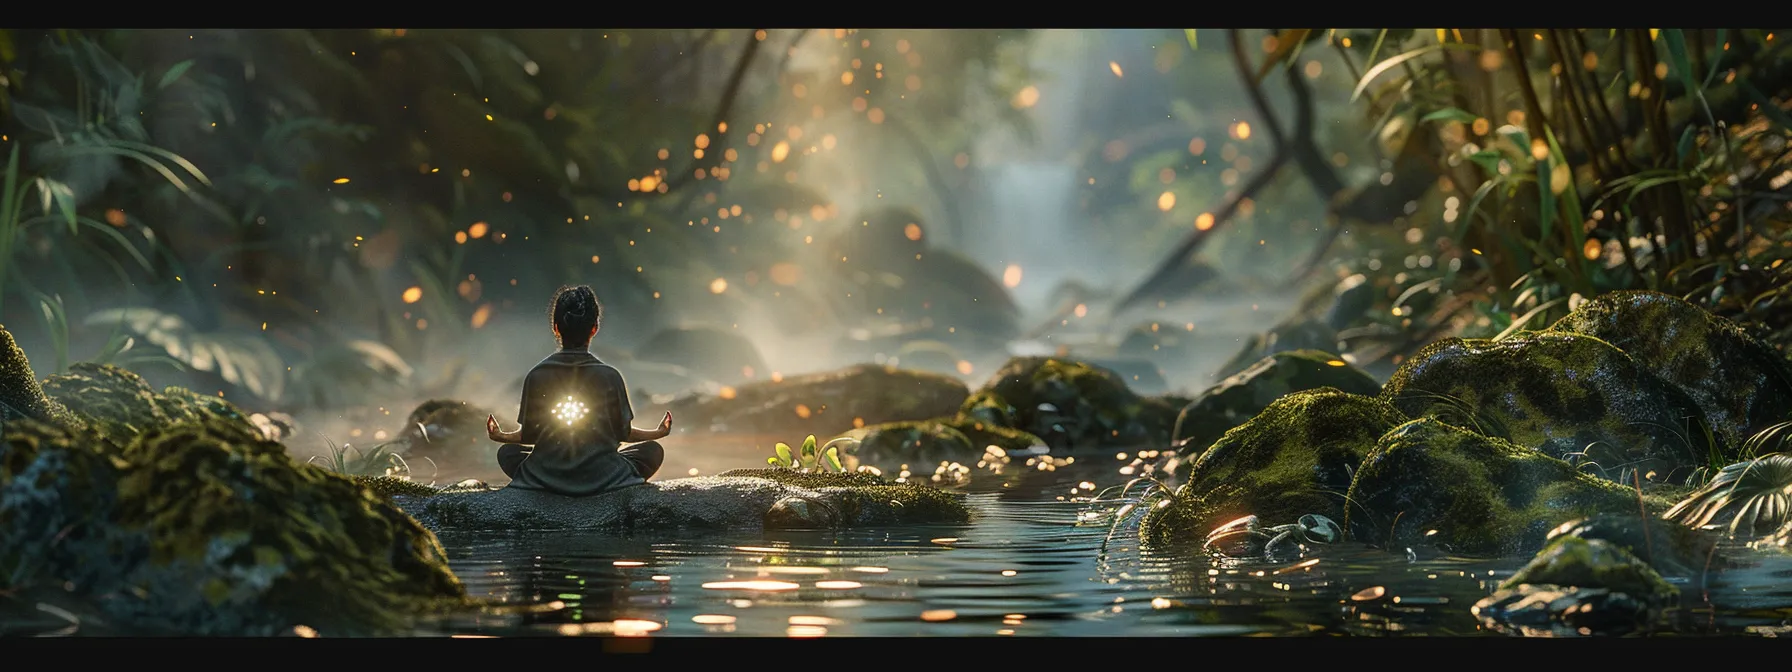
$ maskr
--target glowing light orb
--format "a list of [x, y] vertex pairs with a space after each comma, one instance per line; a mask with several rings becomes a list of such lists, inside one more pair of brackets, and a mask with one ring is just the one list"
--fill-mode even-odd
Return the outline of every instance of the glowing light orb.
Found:
[[586, 415], [588, 410], [585, 404], [569, 397], [564, 401], [560, 402], [553, 410], [553, 415], [566, 424], [571, 425]]

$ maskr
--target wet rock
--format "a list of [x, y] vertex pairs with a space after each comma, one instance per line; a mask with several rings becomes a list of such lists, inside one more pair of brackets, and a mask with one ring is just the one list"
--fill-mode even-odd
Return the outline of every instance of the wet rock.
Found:
[[1646, 564], [1621, 546], [1602, 540], [1566, 536], [1557, 538], [1533, 560], [1500, 585], [1498, 592], [1474, 605], [1473, 612], [1490, 625], [1527, 634], [1617, 634], [1645, 627], [1656, 619], [1662, 609], [1675, 602], [1680, 592]]
[[1718, 526], [1730, 537], [1752, 538], [1768, 534], [1792, 521], [1792, 454], [1774, 453], [1724, 467], [1708, 482], [1681, 501], [1664, 514], [1664, 518], [1692, 528]]
[[733, 383], [767, 374], [767, 368], [760, 352], [752, 342], [734, 331], [705, 327], [670, 328], [656, 333], [634, 349], [633, 356], [640, 360], [680, 366], [705, 378], [724, 383]]
[[[486, 425], [489, 417], [497, 415], [505, 427], [514, 427], [514, 417], [507, 418], [492, 411], [463, 401], [451, 399], [434, 399], [422, 403], [407, 416], [406, 423], [396, 434], [402, 447], [400, 453], [408, 460], [426, 458], [440, 466], [456, 467], [469, 465], [496, 466], [496, 444], [490, 440]], [[413, 469], [420, 469], [422, 465], [413, 465]]]
[[1349, 490], [1351, 505], [1345, 513], [1344, 522], [1355, 540], [1389, 548], [1435, 546], [1455, 553], [1484, 556], [1529, 553], [1542, 547], [1550, 529], [1565, 521], [1604, 512], [1634, 511], [1638, 507], [1634, 492], [1618, 484], [1583, 473], [1567, 463], [1497, 438], [1487, 437], [1428, 417], [1405, 423], [1384, 435], [1358, 469]]
[[920, 340], [903, 343], [894, 353], [895, 365], [905, 369], [947, 375], [956, 375], [959, 369], [959, 363], [965, 359], [957, 349], [943, 342], [931, 340]]
[[1408, 419], [1381, 399], [1324, 388], [1290, 394], [1276, 400], [1253, 418], [1223, 436], [1187, 467], [1185, 480], [1167, 506], [1151, 509], [1140, 526], [1146, 544], [1158, 547], [1198, 544], [1216, 527], [1248, 515], [1256, 515], [1267, 525], [1291, 524], [1307, 513], [1344, 521], [1344, 501], [1356, 469], [1384, 433]]
[[8, 534], [30, 536], [60, 525], [60, 540], [4, 545], [8, 552], [35, 553], [25, 583], [73, 584], [75, 598], [114, 597], [99, 601], [112, 623], [144, 625], [188, 635], [268, 636], [291, 633], [300, 625], [329, 636], [401, 633], [413, 615], [442, 605], [461, 603], [465, 595], [434, 535], [354, 481], [289, 459], [283, 446], [231, 422], [210, 421], [150, 427], [119, 451], [95, 435], [86, 438], [41, 424], [8, 423], [0, 463], [0, 515]]
[[1052, 443], [1054, 448], [1073, 448], [1167, 442], [1178, 406], [1163, 398], [1141, 396], [1130, 389], [1120, 375], [1108, 369], [1073, 360], [1051, 357], [1018, 357], [1009, 360], [983, 389], [966, 400], [961, 415], [988, 423], [1022, 430], [1053, 443], [1053, 434], [1062, 435], [1062, 444]]
[[840, 528], [841, 515], [830, 505], [819, 499], [797, 495], [790, 495], [776, 501], [766, 513], [763, 522], [764, 528], [770, 530], [828, 530]]
[[885, 423], [847, 432], [844, 436], [858, 440], [858, 444], [849, 450], [849, 454], [861, 464], [888, 466], [898, 464], [927, 465], [945, 461], [961, 461], [982, 453], [982, 448], [959, 430], [940, 420]]
[[45, 393], [85, 423], [95, 428], [103, 439], [117, 446], [128, 445], [138, 434], [151, 428], [181, 423], [223, 424], [238, 430], [266, 436], [244, 411], [220, 397], [203, 395], [178, 387], [168, 387], [158, 394], [147, 382], [135, 373], [121, 367], [107, 364], [77, 363], [67, 373], [48, 377], [41, 386]]
[[[843, 527], [901, 524], [946, 524], [967, 522], [970, 513], [959, 496], [926, 486], [890, 483], [866, 473], [808, 473], [785, 469], [734, 470], [718, 476], [658, 481], [592, 496], [578, 498], [508, 487], [493, 491], [438, 494], [426, 497], [398, 495], [392, 499], [432, 530], [577, 530], [623, 532], [684, 528], [741, 530], [764, 526], [766, 522], [811, 524], [819, 520], [833, 520]], [[821, 512], [824, 508], [838, 515], [831, 519]], [[801, 505], [792, 502], [790, 497], [810, 501]]]
[[0, 422], [20, 418], [28, 418], [54, 424], [66, 424], [77, 421], [68, 411], [45, 394], [27, 358], [8, 331], [0, 328]]
[[1719, 552], [1712, 536], [1653, 517], [1645, 518], [1635, 513], [1608, 513], [1570, 521], [1559, 526], [1549, 533], [1547, 543], [1562, 537], [1576, 537], [1589, 540], [1597, 539], [1623, 548], [1647, 563], [1661, 575], [1690, 578], [1696, 586], [1701, 584], [1708, 572], [1723, 568], [1728, 560]]
[[1371, 396], [1379, 394], [1381, 385], [1367, 374], [1329, 353], [1315, 350], [1297, 350], [1274, 354], [1203, 392], [1181, 410], [1172, 435], [1172, 443], [1184, 443], [1197, 450], [1204, 450], [1228, 431], [1254, 416], [1275, 400], [1290, 393], [1328, 387], [1352, 394]]
[[1630, 473], [1645, 474], [1651, 480], [1674, 483], [1685, 480], [1711, 454], [1711, 447], [1692, 444], [1704, 435], [1702, 414], [1686, 394], [1655, 377], [1620, 350], [1596, 338], [1567, 333], [1521, 332], [1500, 340], [1450, 338], [1428, 345], [1401, 366], [1384, 387], [1383, 396], [1408, 415], [1433, 417], [1591, 468], [1592, 472], [1614, 480], [1631, 481]]
[[1715, 433], [1728, 447], [1738, 447], [1752, 435], [1792, 415], [1792, 368], [1782, 355], [1748, 335], [1735, 324], [1700, 307], [1670, 295], [1644, 291], [1623, 291], [1604, 294], [1592, 299], [1550, 327], [1550, 331], [1576, 333], [1598, 338], [1628, 353], [1640, 366], [1685, 392], [1703, 412]]
[[1338, 331], [1320, 318], [1297, 317], [1281, 324], [1267, 332], [1252, 336], [1245, 346], [1215, 373], [1217, 378], [1228, 378], [1241, 372], [1268, 356], [1281, 352], [1300, 350], [1334, 351], [1339, 349]]
[[693, 395], [674, 401], [669, 408], [680, 426], [718, 431], [834, 435], [865, 425], [926, 419], [954, 415], [970, 394], [966, 384], [951, 376], [870, 365], [861, 365], [835, 371], [789, 377], [777, 382], [757, 382], [726, 389], [716, 395]]

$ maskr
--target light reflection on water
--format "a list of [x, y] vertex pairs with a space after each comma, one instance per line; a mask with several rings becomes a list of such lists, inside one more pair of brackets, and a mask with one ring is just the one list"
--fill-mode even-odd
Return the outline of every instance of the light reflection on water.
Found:
[[[1495, 561], [1442, 559], [1413, 562], [1404, 556], [1351, 546], [1323, 548], [1304, 562], [1223, 567], [1204, 558], [1178, 561], [1140, 557], [1130, 535], [1117, 533], [1104, 556], [1105, 528], [1073, 525], [1083, 505], [1054, 498], [1090, 474], [1067, 470], [1054, 473], [1029, 472], [1020, 483], [978, 485], [969, 497], [979, 516], [969, 525], [820, 532], [776, 532], [729, 535], [682, 533], [626, 538], [583, 533], [442, 533], [452, 566], [473, 595], [537, 610], [520, 615], [461, 615], [436, 627], [450, 633], [517, 635], [777, 636], [929, 636], [1488, 635], [1468, 609], [1526, 559]], [[1706, 613], [1690, 631], [1740, 633], [1747, 625], [1783, 625], [1787, 614], [1745, 620]], [[1737, 575], [1782, 605], [1788, 602], [1782, 569]]]

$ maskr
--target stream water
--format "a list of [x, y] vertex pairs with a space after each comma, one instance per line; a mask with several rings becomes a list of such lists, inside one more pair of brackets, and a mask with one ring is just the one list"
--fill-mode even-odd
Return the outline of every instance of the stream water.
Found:
[[[1175, 560], [1141, 555], [1124, 531], [1110, 538], [1106, 528], [1075, 525], [1084, 504], [1066, 500], [1087, 480], [1103, 487], [1124, 481], [1110, 466], [1074, 465], [1054, 471], [1028, 471], [998, 476], [980, 472], [965, 489], [977, 515], [969, 525], [845, 531], [840, 533], [668, 534], [630, 537], [569, 533], [450, 533], [441, 535], [454, 570], [476, 596], [527, 609], [454, 615], [432, 624], [431, 633], [460, 636], [583, 635], [819, 637], [826, 636], [1090, 636], [1488, 635], [1469, 608], [1527, 559], [1492, 561], [1449, 559], [1410, 560], [1406, 555], [1350, 546], [1324, 547], [1301, 563], [1229, 566], [1204, 558]], [[1792, 633], [1792, 563], [1779, 558], [1731, 574], [1711, 595], [1725, 609], [1684, 609], [1669, 618], [1673, 630], [1687, 634]]]

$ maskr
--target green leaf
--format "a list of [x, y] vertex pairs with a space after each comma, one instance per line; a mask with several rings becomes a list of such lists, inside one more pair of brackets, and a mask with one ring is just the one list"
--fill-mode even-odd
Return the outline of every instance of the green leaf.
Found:
[[160, 79], [157, 89], [164, 89], [170, 86], [195, 65], [195, 61], [190, 59], [175, 64], [168, 69]]
[[1455, 121], [1467, 124], [1473, 123], [1479, 117], [1456, 107], [1451, 107], [1432, 112], [1422, 117], [1420, 122], [1443, 121]]
[[78, 229], [75, 207], [75, 200], [72, 188], [65, 184], [48, 178], [38, 178], [37, 184], [42, 196], [44, 209], [47, 214], [53, 202], [66, 222], [71, 233], [76, 233]]
[[1191, 48], [1191, 50], [1198, 50], [1197, 33], [1196, 29], [1185, 29], [1184, 31], [1186, 40]]
[[802, 450], [803, 454], [808, 455], [813, 454], [817, 448], [817, 441], [815, 435], [808, 435], [802, 445]]
[[827, 464], [837, 471], [844, 472], [845, 469], [839, 456], [839, 451], [837, 447], [829, 446], [824, 454], [825, 459]]
[[1488, 149], [1471, 154], [1467, 157], [1485, 170], [1490, 174], [1498, 175], [1499, 170], [1499, 163], [1502, 158], [1502, 154], [1498, 150]]
[[791, 448], [788, 444], [781, 442], [777, 442], [774, 447], [778, 460], [786, 465], [793, 465], [794, 461]]
[[1701, 95], [1699, 84], [1690, 62], [1684, 32], [1679, 29], [1664, 29], [1661, 34], [1666, 43], [1672, 67], [1680, 77], [1686, 89], [1686, 96], [1695, 97]]
[[1458, 43], [1436, 44], [1412, 50], [1392, 57], [1377, 64], [1362, 76], [1351, 95], [1351, 101], [1358, 99], [1376, 77], [1400, 64], [1435, 51], [1450, 50], [1477, 51], [1483, 48], [1478, 45], [1473, 45]]
[[779, 458], [775, 457], [768, 457], [766, 462], [770, 465], [775, 466], [779, 466], [780, 464]]

